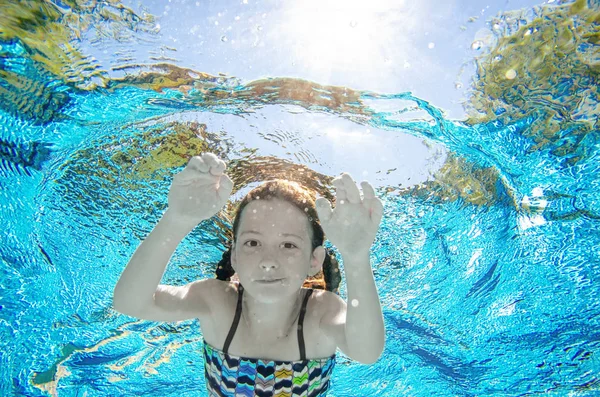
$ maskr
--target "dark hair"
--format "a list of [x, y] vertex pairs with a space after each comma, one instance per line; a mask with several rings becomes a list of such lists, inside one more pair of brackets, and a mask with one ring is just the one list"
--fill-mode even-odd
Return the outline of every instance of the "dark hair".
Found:
[[[311, 226], [312, 234], [312, 250], [324, 244], [325, 238], [316, 210], [315, 201], [315, 195], [295, 182], [283, 180], [272, 180], [264, 183], [250, 191], [241, 201], [237, 207], [232, 229], [232, 240], [235, 241], [242, 213], [246, 206], [254, 200], [262, 200], [281, 199], [293, 205], [306, 214]], [[338, 262], [334, 254], [327, 248], [322, 270], [314, 276], [307, 277], [303, 286], [311, 288], [324, 289], [335, 293], [339, 293], [339, 286], [341, 279]], [[230, 263], [231, 251], [231, 245], [224, 253], [216, 269], [217, 280], [229, 281], [235, 272]]]

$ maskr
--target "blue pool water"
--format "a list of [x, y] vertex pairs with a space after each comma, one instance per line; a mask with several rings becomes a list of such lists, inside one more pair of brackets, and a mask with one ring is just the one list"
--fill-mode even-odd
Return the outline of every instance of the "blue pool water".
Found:
[[[260, 180], [281, 176], [297, 179], [327, 194], [332, 177], [345, 170], [374, 183], [385, 206], [384, 219], [371, 255], [386, 322], [387, 342], [382, 358], [372, 366], [359, 365], [339, 354], [330, 396], [600, 396], [600, 191], [598, 59], [598, 2], [582, 2], [526, 11], [521, 22], [499, 19], [508, 27], [497, 32], [497, 45], [479, 60], [468, 107], [475, 110], [464, 120], [452, 120], [434, 103], [407, 92], [392, 94], [281, 76], [246, 81], [169, 65], [155, 69], [136, 67], [125, 76], [94, 75], [94, 61], [72, 62], [72, 70], [54, 68], [58, 48], [40, 56], [36, 26], [73, 23], [57, 17], [40, 1], [2, 9], [0, 44], [0, 220], [3, 232], [0, 247], [0, 390], [1, 396], [205, 396], [201, 336], [195, 320], [173, 324], [137, 321], [111, 309], [112, 290], [129, 257], [166, 208], [166, 196], [172, 175], [193, 155], [208, 150], [227, 160], [238, 196]], [[165, 276], [164, 283], [181, 284], [212, 275], [224, 247], [228, 218], [223, 215], [202, 223], [178, 248]], [[539, 69], [532, 58], [519, 65], [517, 55], [528, 56], [526, 47], [515, 48], [514, 36], [545, 56]], [[576, 38], [565, 39], [549, 49], [542, 45], [569, 34]], [[502, 69], [500, 78], [492, 74], [495, 66], [516, 59]], [[31, 23], [33, 3], [44, 17]]]

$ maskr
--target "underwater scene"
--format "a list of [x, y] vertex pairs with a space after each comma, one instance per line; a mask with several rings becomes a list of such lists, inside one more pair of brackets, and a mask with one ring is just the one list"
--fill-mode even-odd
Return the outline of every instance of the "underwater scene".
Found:
[[[113, 289], [130, 257], [167, 208], [167, 193], [173, 177], [193, 156], [210, 151], [225, 161], [235, 192], [227, 208], [189, 233], [172, 257], [162, 283], [178, 285], [213, 276], [230, 234], [234, 202], [263, 180], [281, 178], [300, 182], [332, 200], [334, 178], [347, 170], [356, 181], [369, 180], [384, 205], [384, 217], [370, 254], [386, 325], [386, 348], [375, 365], [360, 365], [339, 352], [328, 396], [600, 396], [600, 2], [596, 0], [516, 2], [352, 1], [331, 0], [295, 2], [148, 0], [0, 0], [0, 341], [0, 396], [206, 396], [201, 334], [197, 321], [170, 323], [143, 321], [117, 313], [112, 306]], [[346, 299], [344, 279], [339, 294]]]

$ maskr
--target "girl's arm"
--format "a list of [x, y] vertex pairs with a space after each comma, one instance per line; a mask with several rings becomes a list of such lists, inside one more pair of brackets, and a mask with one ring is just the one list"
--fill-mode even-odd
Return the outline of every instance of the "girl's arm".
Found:
[[183, 286], [168, 286], [159, 284], [171, 256], [180, 242], [201, 220], [209, 218], [221, 209], [231, 193], [232, 184], [230, 179], [224, 174], [225, 164], [211, 154], [205, 154], [201, 157], [194, 157], [183, 171], [176, 175], [169, 193], [169, 208], [152, 231], [137, 249], [123, 272], [114, 290], [113, 305], [117, 311], [139, 318], [158, 321], [178, 321], [196, 317], [200, 318], [208, 313], [207, 297], [211, 296], [219, 282], [213, 279], [200, 280]]
[[327, 295], [328, 299], [325, 303], [326, 308], [321, 318], [320, 327], [325, 334], [336, 342], [337, 347], [347, 356], [364, 364], [371, 364], [376, 362], [383, 352], [385, 344], [385, 326], [379, 298], [372, 271], [370, 267], [369, 254], [365, 254], [351, 257], [343, 255], [345, 268], [358, 269], [345, 272], [347, 287], [348, 303], [337, 295], [332, 293]]
[[383, 212], [382, 202], [377, 198], [371, 185], [362, 181], [363, 195], [362, 199], [356, 184], [348, 174], [343, 174], [333, 181], [336, 191], [336, 206], [333, 210], [328, 200], [320, 197], [317, 201], [317, 208], [321, 222], [328, 239], [337, 247], [342, 256], [347, 284], [348, 302], [344, 302], [340, 297], [334, 294], [329, 294], [330, 299], [321, 321], [321, 327], [324, 332], [336, 341], [338, 347], [351, 358], [366, 364], [375, 363], [382, 353], [385, 345], [385, 329], [381, 306], [370, 262], [369, 252], [379, 227]]
[[358, 361], [365, 363], [374, 363], [383, 352], [385, 344], [385, 334], [384, 321], [380, 301], [371, 266], [368, 252], [350, 257], [342, 255], [344, 262], [348, 298], [345, 331], [346, 342], [349, 347], [349, 353], [356, 357]]
[[204, 280], [182, 286], [159, 285], [161, 279], [171, 256], [180, 242], [190, 231], [189, 227], [183, 227], [174, 218], [168, 210], [152, 231], [137, 249], [124, 270], [114, 290], [113, 303], [115, 310], [127, 315], [147, 320], [160, 321], [179, 321], [196, 317], [202, 317], [208, 313], [208, 307], [199, 293], [208, 280]]

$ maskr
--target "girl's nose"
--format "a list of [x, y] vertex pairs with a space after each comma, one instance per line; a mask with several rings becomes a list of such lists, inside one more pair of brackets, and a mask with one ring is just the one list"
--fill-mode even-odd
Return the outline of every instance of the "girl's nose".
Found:
[[273, 256], [268, 253], [265, 253], [265, 255], [262, 259], [260, 263], [261, 268], [264, 270], [274, 270], [279, 268], [279, 265], [277, 261]]

